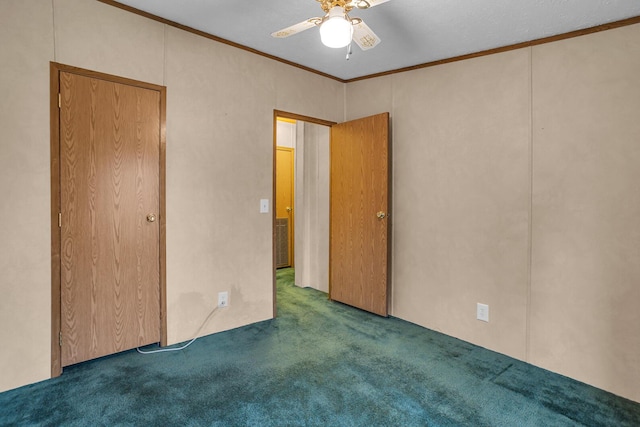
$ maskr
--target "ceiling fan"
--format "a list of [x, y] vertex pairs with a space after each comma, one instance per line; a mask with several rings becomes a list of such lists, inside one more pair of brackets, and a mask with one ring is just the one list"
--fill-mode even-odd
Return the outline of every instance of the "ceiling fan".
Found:
[[354, 9], [366, 9], [384, 3], [390, 0], [316, 0], [326, 14], [322, 17], [315, 17], [272, 33], [271, 36], [278, 38], [285, 38], [316, 26], [318, 25], [322, 43], [330, 48], [338, 48], [349, 46], [353, 40], [362, 50], [371, 49], [381, 42], [380, 38], [359, 18], [352, 18], [347, 14]]

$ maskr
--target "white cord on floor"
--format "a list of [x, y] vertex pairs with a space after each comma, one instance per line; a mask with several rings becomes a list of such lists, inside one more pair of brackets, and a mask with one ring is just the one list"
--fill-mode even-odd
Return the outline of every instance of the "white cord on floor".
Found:
[[207, 323], [213, 314], [217, 311], [218, 307], [216, 306], [209, 314], [195, 333], [195, 337], [186, 344], [180, 347], [159, 349], [157, 350], [144, 351], [139, 348], [140, 347], [136, 348], [137, 352], [143, 354], [151, 354], [165, 352], [178, 351], [183, 350], [189, 346], [197, 340], [199, 334], [202, 329]]

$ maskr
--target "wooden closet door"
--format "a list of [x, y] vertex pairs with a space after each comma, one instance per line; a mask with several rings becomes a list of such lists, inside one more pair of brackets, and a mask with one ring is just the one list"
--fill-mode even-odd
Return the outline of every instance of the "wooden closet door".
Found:
[[61, 195], [61, 361], [64, 366], [160, 341], [159, 207], [160, 94], [156, 91], [66, 72], [60, 72], [60, 183]]

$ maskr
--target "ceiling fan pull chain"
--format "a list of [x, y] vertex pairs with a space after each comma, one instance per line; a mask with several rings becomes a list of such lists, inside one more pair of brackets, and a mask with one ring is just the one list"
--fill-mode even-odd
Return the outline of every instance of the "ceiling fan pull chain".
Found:
[[351, 46], [351, 42], [350, 42], [347, 47], [346, 61], [347, 60], [351, 59], [350, 58], [351, 53], [352, 55]]

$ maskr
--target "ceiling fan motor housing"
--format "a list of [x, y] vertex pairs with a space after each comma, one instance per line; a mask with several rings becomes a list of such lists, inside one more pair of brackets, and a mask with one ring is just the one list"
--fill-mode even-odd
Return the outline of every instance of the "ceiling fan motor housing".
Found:
[[333, 8], [337, 6], [343, 8], [347, 13], [355, 7], [362, 9], [370, 7], [370, 4], [365, 0], [356, 1], [348, 0], [316, 0], [321, 4], [321, 8], [327, 13]]

